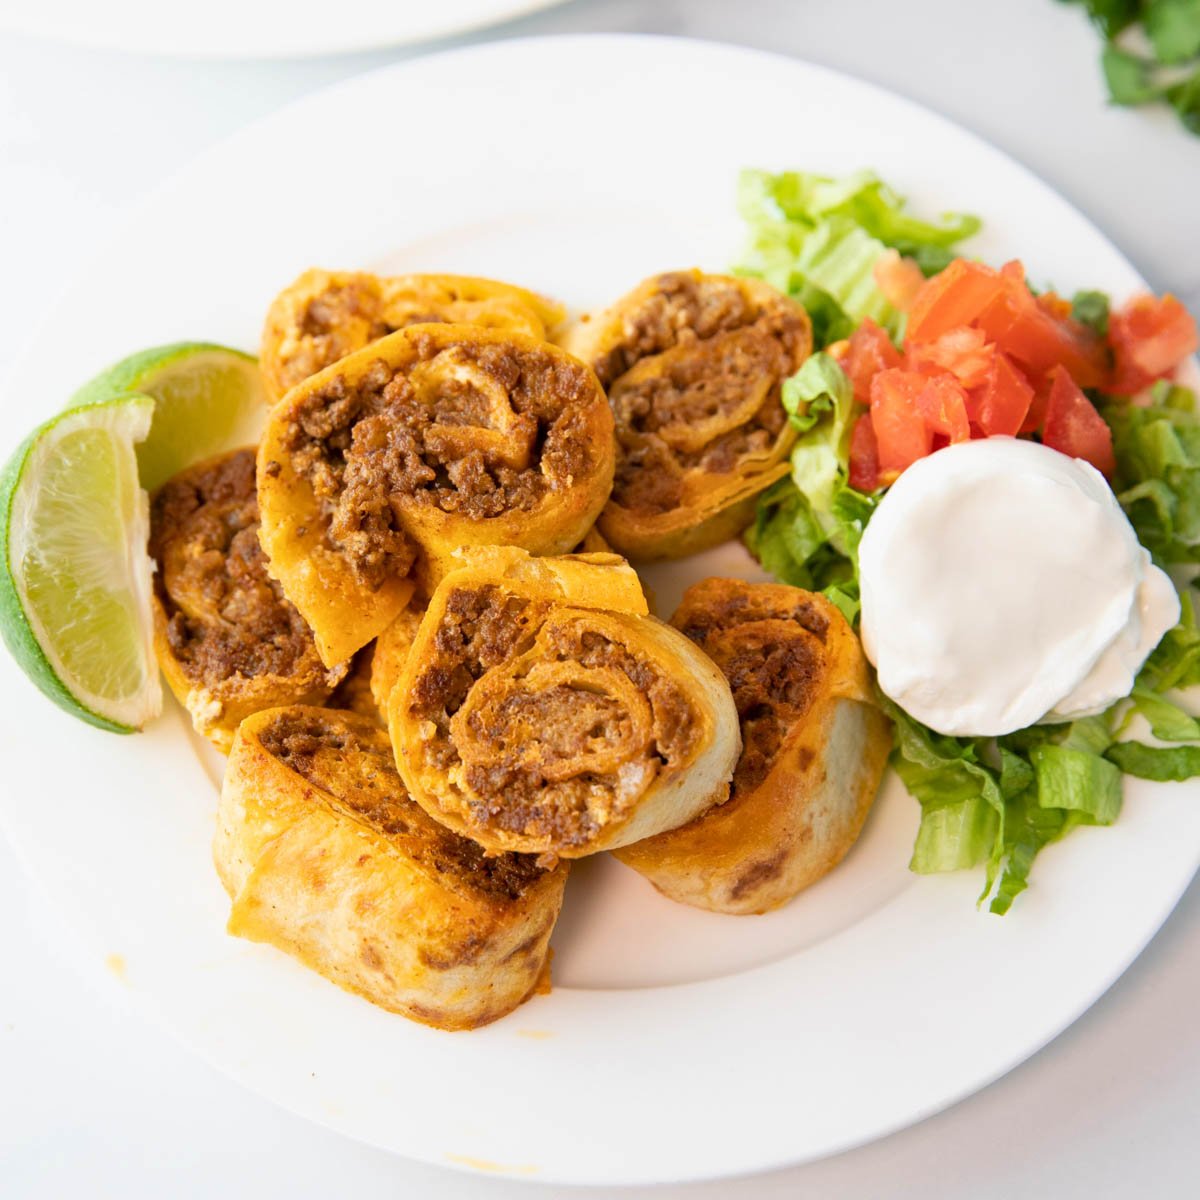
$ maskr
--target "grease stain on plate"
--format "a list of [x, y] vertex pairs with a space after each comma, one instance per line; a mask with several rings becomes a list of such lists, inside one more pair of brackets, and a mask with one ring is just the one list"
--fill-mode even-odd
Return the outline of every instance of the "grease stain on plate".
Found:
[[448, 1153], [444, 1156], [447, 1161], [479, 1171], [484, 1172], [517, 1175], [532, 1175], [537, 1173], [542, 1169], [538, 1166], [525, 1164], [521, 1165], [508, 1165], [470, 1156], [452, 1154]]

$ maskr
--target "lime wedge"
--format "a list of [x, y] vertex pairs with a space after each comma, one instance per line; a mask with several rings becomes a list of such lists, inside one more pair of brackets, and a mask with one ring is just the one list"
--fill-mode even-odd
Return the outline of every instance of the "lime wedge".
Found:
[[71, 408], [138, 391], [158, 401], [149, 435], [138, 447], [137, 456], [142, 486], [150, 493], [186, 466], [230, 449], [257, 443], [267, 413], [267, 400], [255, 357], [211, 343], [178, 343], [149, 349], [122, 360], [85, 385], [72, 397]]
[[146, 551], [149, 523], [147, 495], [139, 486], [135, 443], [144, 441], [151, 429], [155, 402], [145, 395], [126, 395], [60, 413], [33, 432], [0, 472], [0, 633], [21, 668], [46, 695], [72, 714], [102, 728], [122, 732], [138, 729], [161, 710], [162, 695], [153, 648], [150, 604], [152, 565]]

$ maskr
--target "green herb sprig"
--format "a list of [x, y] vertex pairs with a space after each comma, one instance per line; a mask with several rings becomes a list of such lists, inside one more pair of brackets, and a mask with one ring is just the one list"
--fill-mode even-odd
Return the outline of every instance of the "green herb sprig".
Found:
[[[1200, 137], [1200, 0], [1060, 0], [1064, 3], [1081, 3], [1106, 42], [1100, 58], [1111, 102], [1124, 107], [1159, 102], [1170, 104], [1187, 130]], [[1134, 40], [1148, 48], [1149, 52], [1129, 46]], [[1137, 39], [1139, 29], [1145, 39]]]

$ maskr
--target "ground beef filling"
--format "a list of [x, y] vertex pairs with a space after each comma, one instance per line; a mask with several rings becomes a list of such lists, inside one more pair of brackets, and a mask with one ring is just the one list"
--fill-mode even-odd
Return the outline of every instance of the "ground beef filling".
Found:
[[385, 838], [401, 840], [403, 853], [454, 884], [500, 898], [517, 899], [544, 874], [533, 855], [508, 853], [489, 857], [479, 845], [442, 827], [410, 799], [397, 772], [388, 734], [365, 718], [328, 712], [320, 714], [283, 710], [258, 733], [263, 749], [335, 800], [341, 811]]
[[803, 316], [783, 300], [777, 307], [756, 310], [736, 287], [720, 281], [700, 281], [685, 275], [665, 277], [673, 281], [670, 291], [657, 293], [630, 321], [625, 342], [604, 364], [620, 447], [613, 496], [623, 507], [650, 513], [666, 512], [687, 502], [689, 489], [707, 486], [698, 476], [735, 473], [746, 460], [770, 455], [787, 423], [780, 399], [780, 385], [795, 369], [808, 337]]
[[431, 763], [443, 771], [459, 760], [449, 737], [450, 721], [462, 705], [475, 681], [486, 671], [531, 647], [548, 605], [521, 596], [508, 594], [491, 585], [477, 588], [458, 588], [450, 592], [428, 661], [414, 683], [409, 700], [410, 714], [418, 720], [433, 721], [439, 734], [428, 750]]
[[296, 315], [294, 328], [289, 331], [285, 361], [282, 367], [283, 383], [289, 388], [389, 332], [391, 328], [381, 317], [382, 296], [376, 280], [368, 276], [334, 284], [308, 298]]
[[[537, 837], [548, 836], [562, 847], [587, 844], [605, 824], [624, 815], [660, 773], [688, 759], [699, 733], [693, 710], [682, 688], [625, 646], [590, 628], [586, 617], [546, 621], [546, 606], [485, 589], [454, 594], [438, 634], [434, 659], [417, 680], [411, 701], [413, 715], [433, 722], [438, 731], [426, 750], [431, 765], [443, 771], [462, 764], [468, 820], [480, 827]], [[451, 733], [452, 720], [486, 670], [503, 667], [533, 647], [512, 678], [500, 681], [509, 692], [472, 713], [472, 746], [458, 746]], [[598, 690], [597, 680], [608, 680], [608, 690]]]
[[596, 393], [584, 367], [537, 350], [502, 345], [465, 343], [442, 349], [432, 338], [415, 337], [418, 366], [398, 371], [380, 359], [353, 382], [339, 374], [305, 397], [296, 409], [287, 445], [295, 468], [310, 481], [329, 525], [329, 540], [344, 551], [360, 578], [372, 587], [410, 567], [416, 550], [401, 528], [398, 513], [405, 504], [420, 503], [477, 520], [534, 509], [548, 497], [592, 473], [596, 454], [586, 435], [587, 409]]
[[775, 585], [752, 585], [739, 580], [713, 579], [694, 589], [673, 622], [688, 638], [707, 650], [709, 642], [724, 632], [750, 622], [773, 620], [795, 623], [824, 643], [829, 629], [829, 618], [810, 594], [799, 589]]
[[[711, 622], [706, 612], [693, 612], [680, 628], [710, 656], [729, 681], [741, 725], [743, 749], [733, 776], [732, 798], [753, 789], [767, 776], [787, 734], [806, 715], [821, 684], [825, 661], [822, 645], [828, 622], [814, 610], [796, 606], [821, 632], [812, 631], [788, 612], [771, 611], [769, 603], [757, 603], [749, 591], [714, 606]], [[741, 617], [730, 620], [731, 609]]]
[[154, 585], [167, 617], [166, 639], [189, 679], [210, 684], [237, 676], [288, 675], [300, 680], [311, 674], [314, 686], [325, 677], [307, 624], [267, 573], [265, 557], [259, 543], [254, 451], [247, 448], [181, 473], [158, 490], [152, 505], [150, 550], [158, 565]]
[[752, 324], [755, 315], [754, 308], [741, 289], [720, 280], [698, 280], [688, 272], [665, 273], [655, 280], [656, 289], [638, 310], [627, 316], [621, 342], [601, 360], [593, 365], [602, 385], [607, 389], [622, 375], [643, 358], [661, 353], [687, 337], [703, 340]]

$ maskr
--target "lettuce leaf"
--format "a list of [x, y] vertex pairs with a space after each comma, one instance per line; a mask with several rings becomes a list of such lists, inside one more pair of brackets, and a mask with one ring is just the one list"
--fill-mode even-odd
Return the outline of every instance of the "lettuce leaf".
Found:
[[827, 540], [808, 502], [789, 479], [783, 479], [768, 489], [760, 496], [753, 525], [746, 531], [745, 539], [747, 546], [766, 571], [782, 582], [811, 590], [819, 590], [810, 561]]
[[1193, 745], [1166, 747], [1156, 747], [1133, 741], [1118, 743], [1109, 749], [1107, 758], [1123, 773], [1158, 782], [1183, 782], [1200, 774], [1200, 746]]
[[1029, 757], [1034, 769], [1038, 806], [1044, 809], [1058, 809], [1079, 814], [1090, 824], [1110, 825], [1119, 815], [1122, 798], [1121, 773], [1109, 760], [1089, 750], [1072, 748], [1061, 744], [1048, 743], [1035, 748]]
[[1146, 407], [1120, 402], [1104, 406], [1101, 413], [1112, 430], [1117, 469], [1113, 487], [1142, 544], [1163, 564], [1200, 561], [1200, 416], [1195, 411], [1195, 397], [1191, 390], [1159, 382], [1152, 391], [1151, 403]]
[[1131, 697], [1132, 709], [1146, 719], [1155, 738], [1169, 742], [1200, 741], [1200, 722], [1179, 705], [1139, 683], [1135, 687]]
[[882, 243], [907, 255], [919, 247], [932, 246], [948, 249], [979, 231], [982, 222], [974, 215], [947, 213], [938, 221], [924, 221], [906, 212], [906, 199], [870, 171], [859, 171], [838, 179], [809, 172], [786, 171], [778, 174], [749, 170], [742, 173], [741, 189], [742, 213], [750, 221], [757, 213], [777, 213], [787, 222], [815, 224], [822, 218], [842, 217]]
[[847, 486], [847, 463], [855, 406], [852, 385], [840, 366], [826, 353], [812, 355], [797, 373], [784, 382], [781, 398], [790, 422], [801, 432], [791, 456], [792, 476], [777, 483], [760, 497], [754, 523], [745, 535], [746, 544], [766, 570], [785, 583], [824, 593], [854, 623], [860, 610], [856, 552], [862, 532], [878, 500]]
[[[807, 280], [794, 282], [789, 289], [790, 295], [806, 308], [813, 328], [814, 347], [822, 348], [835, 342], [849, 338], [857, 324], [830, 294]], [[740, 273], [747, 273], [744, 269], [739, 269]]]
[[792, 479], [827, 533], [836, 532], [837, 523], [832, 513], [833, 496], [845, 483], [855, 404], [852, 385], [842, 368], [827, 354], [819, 353], [810, 357], [797, 372], [783, 383], [781, 399], [790, 421], [801, 432], [791, 454]]
[[1087, 326], [1103, 337], [1108, 334], [1110, 311], [1110, 299], [1106, 293], [1093, 290], [1082, 290], [1075, 293], [1072, 299], [1071, 314], [1075, 320]]
[[1036, 726], [999, 739], [954, 738], [933, 733], [887, 699], [883, 701], [897, 731], [892, 763], [909, 791], [921, 803], [922, 813], [910, 868], [921, 874], [986, 865], [985, 882], [980, 904], [991, 898], [990, 911], [1001, 916], [1027, 886], [1033, 862], [1042, 849], [1081, 824], [1110, 825], [1120, 813], [1122, 798], [1122, 770], [1110, 759], [1116, 711], [1058, 726]]
[[1005, 805], [997, 772], [981, 761], [978, 741], [940, 735], [922, 725], [885, 697], [882, 705], [894, 723], [895, 741], [892, 763], [909, 793], [921, 804], [922, 816], [909, 869], [924, 874], [971, 867], [986, 860], [989, 864], [987, 887], [989, 892], [1003, 851]]
[[914, 258], [928, 275], [938, 272], [952, 259], [955, 244], [978, 231], [981, 223], [973, 216], [949, 213], [936, 223], [919, 219], [905, 211], [905, 200], [870, 172], [861, 171], [839, 179], [806, 172], [772, 173], [746, 169], [739, 179], [738, 206], [749, 232], [740, 273], [762, 278], [811, 307], [809, 300], [819, 298], [813, 332], [819, 348], [846, 336], [856, 323], [870, 316], [897, 338], [903, 329], [903, 315], [891, 305], [876, 284], [873, 267], [888, 247]]
[[745, 533], [745, 544], [767, 572], [782, 582], [825, 594], [852, 624], [858, 622], [859, 592], [857, 573], [857, 548], [863, 531], [877, 500], [843, 485], [837, 487], [823, 521], [791, 479], [783, 479], [767, 490], [760, 498], [754, 523]]
[[1180, 595], [1182, 612], [1179, 624], [1166, 634], [1147, 660], [1139, 674], [1134, 694], [1135, 702], [1139, 694], [1159, 694], [1200, 684], [1200, 629], [1197, 625], [1194, 603], [1190, 591], [1182, 591]]

